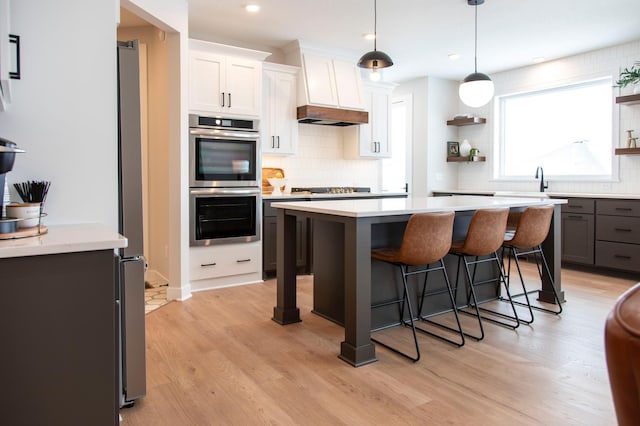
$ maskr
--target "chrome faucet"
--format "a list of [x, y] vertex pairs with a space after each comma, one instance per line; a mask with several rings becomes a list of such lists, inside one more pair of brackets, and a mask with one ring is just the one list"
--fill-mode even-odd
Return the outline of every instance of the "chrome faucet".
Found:
[[545, 183], [544, 178], [544, 172], [542, 167], [538, 166], [536, 170], [535, 177], [536, 179], [540, 179], [540, 185], [539, 192], [544, 192], [544, 190], [548, 188], [548, 183]]

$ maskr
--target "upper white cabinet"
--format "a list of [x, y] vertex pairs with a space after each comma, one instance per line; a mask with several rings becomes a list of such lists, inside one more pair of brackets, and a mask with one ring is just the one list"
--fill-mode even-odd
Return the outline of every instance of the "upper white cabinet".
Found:
[[379, 83], [377, 84], [366, 84], [363, 86], [364, 98], [366, 104], [366, 108], [369, 113], [369, 123], [345, 128], [345, 140], [344, 145], [345, 157], [350, 158], [386, 158], [391, 157], [391, 100], [393, 85]]
[[297, 75], [300, 70], [296, 67], [267, 63], [263, 63], [263, 95], [262, 126], [262, 153], [289, 155], [295, 153], [298, 136], [298, 122], [296, 116]]
[[11, 99], [9, 70], [11, 57], [10, 53], [9, 34], [9, 0], [0, 0], [0, 111], [4, 111]]
[[237, 48], [196, 40], [190, 40], [189, 63], [189, 112], [208, 113], [225, 113], [236, 115], [259, 116], [261, 107], [262, 79], [262, 62], [269, 53]]
[[318, 54], [307, 52], [303, 52], [302, 56], [307, 102], [298, 103], [354, 109], [364, 109], [359, 72], [355, 63]]

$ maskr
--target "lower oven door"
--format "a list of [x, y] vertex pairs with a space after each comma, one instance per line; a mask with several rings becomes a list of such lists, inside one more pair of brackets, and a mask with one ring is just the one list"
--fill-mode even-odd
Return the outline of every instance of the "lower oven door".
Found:
[[260, 226], [261, 210], [261, 189], [257, 187], [247, 187], [243, 188], [191, 188], [190, 193], [190, 246], [205, 246], [214, 244], [259, 241], [261, 232]]

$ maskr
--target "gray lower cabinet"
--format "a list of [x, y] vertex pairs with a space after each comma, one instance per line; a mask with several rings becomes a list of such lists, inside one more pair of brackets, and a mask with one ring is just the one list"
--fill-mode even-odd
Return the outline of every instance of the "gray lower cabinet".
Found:
[[0, 311], [0, 338], [2, 342], [0, 372], [3, 394], [0, 403], [1, 423], [8, 425], [118, 425], [119, 402], [117, 313], [114, 252], [110, 250], [5, 258], [0, 259], [0, 270], [2, 274], [3, 302]]
[[562, 261], [567, 262], [586, 265], [594, 265], [594, 248], [595, 200], [583, 198], [568, 198], [568, 204], [563, 204], [561, 208], [561, 220], [562, 238], [561, 245]]
[[640, 200], [597, 200], [596, 209], [596, 221], [595, 262], [596, 266], [618, 269], [635, 272], [640, 272]]
[[[277, 246], [276, 242], [277, 232], [277, 224], [276, 209], [271, 206], [271, 202], [277, 201], [263, 201], [263, 278], [275, 277], [277, 256], [276, 253]], [[309, 273], [311, 267], [309, 258], [310, 258], [308, 243], [309, 239], [307, 234], [310, 229], [307, 224], [307, 219], [299, 217], [296, 221], [297, 228], [296, 233], [298, 239], [296, 243], [296, 262], [299, 273]]]

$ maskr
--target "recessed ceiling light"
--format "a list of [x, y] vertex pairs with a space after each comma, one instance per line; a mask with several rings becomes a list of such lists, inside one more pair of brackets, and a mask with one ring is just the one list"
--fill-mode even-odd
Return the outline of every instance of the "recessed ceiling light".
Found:
[[375, 34], [373, 33], [367, 33], [363, 35], [363, 36], [365, 40], [374, 40], [375, 38]]
[[449, 59], [452, 60], [456, 60], [460, 58], [460, 54], [455, 53], [452, 53], [448, 54]]
[[245, 9], [247, 12], [254, 13], [258, 12], [260, 10], [260, 6], [256, 4], [249, 4], [245, 6]]
[[543, 57], [534, 57], [533, 60], [534, 63], [540, 63], [545, 61], [547, 59]]

